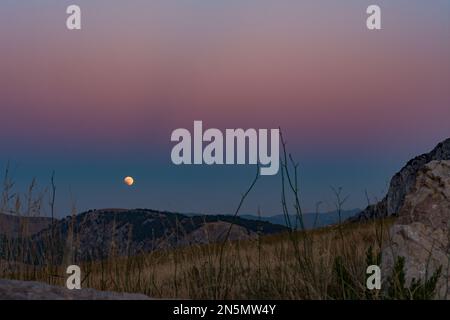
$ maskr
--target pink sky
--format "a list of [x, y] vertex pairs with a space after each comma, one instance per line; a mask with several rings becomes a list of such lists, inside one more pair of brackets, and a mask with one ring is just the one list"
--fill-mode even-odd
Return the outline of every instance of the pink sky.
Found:
[[395, 160], [390, 168], [395, 168], [410, 155], [427, 149], [450, 135], [450, 31], [449, 3], [445, 1], [380, 1], [383, 31], [371, 32], [365, 28], [365, 9], [369, 1], [346, 1], [345, 5], [335, 1], [228, 1], [211, 3], [191, 1], [78, 1], [83, 11], [83, 30], [76, 32], [64, 30], [65, 8], [70, 1], [45, 1], [30, 4], [7, 0], [0, 13], [0, 40], [2, 44], [0, 62], [1, 147], [8, 152], [51, 159], [63, 155], [78, 157], [87, 151], [96, 161], [124, 149], [165, 158], [170, 147], [170, 131], [180, 127], [191, 127], [193, 120], [202, 120], [205, 126], [224, 128], [244, 127], [267, 128], [282, 127], [296, 152], [309, 157], [334, 157], [338, 151], [352, 161], [359, 157], [362, 163], [371, 154], [386, 153], [386, 157]]

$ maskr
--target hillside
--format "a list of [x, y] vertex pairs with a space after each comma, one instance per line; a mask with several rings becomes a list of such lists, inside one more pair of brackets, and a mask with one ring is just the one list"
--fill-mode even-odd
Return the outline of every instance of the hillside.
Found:
[[26, 217], [0, 213], [0, 234], [9, 237], [16, 237], [20, 235], [29, 236], [33, 235], [47, 228], [51, 223], [52, 219], [47, 217]]
[[188, 216], [178, 213], [167, 212], [145, 209], [126, 210], [122, 209], [107, 209], [105, 210], [93, 210], [60, 220], [55, 223], [53, 231], [54, 237], [52, 238], [52, 227], [46, 228], [33, 236], [32, 241], [37, 244], [42, 252], [49, 249], [49, 239], [53, 239], [51, 243], [56, 243], [56, 249], [59, 253], [70, 249], [70, 254], [74, 260], [102, 259], [112, 255], [123, 256], [149, 252], [155, 250], [200, 243], [211, 243], [224, 240], [232, 223], [234, 224], [228, 236], [228, 240], [243, 240], [256, 237], [258, 233], [265, 234], [272, 234], [287, 231], [287, 228], [264, 221], [258, 221], [223, 215]]

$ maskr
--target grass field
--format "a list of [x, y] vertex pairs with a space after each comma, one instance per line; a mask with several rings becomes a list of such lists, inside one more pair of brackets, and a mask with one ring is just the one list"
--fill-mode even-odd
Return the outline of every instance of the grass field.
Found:
[[[377, 299], [382, 297], [380, 292], [366, 290], [366, 269], [369, 264], [378, 264], [381, 247], [386, 237], [388, 225], [392, 223], [391, 219], [357, 224], [342, 224], [312, 231], [303, 232], [299, 231], [269, 236], [261, 236], [252, 240], [226, 242], [207, 245], [197, 245], [160, 251], [129, 257], [115, 257], [102, 261], [86, 262], [80, 265], [83, 279], [82, 286], [104, 290], [143, 293], [155, 298], [224, 299]], [[36, 280], [61, 285], [65, 285], [65, 266], [54, 266], [49, 263], [39, 266], [33, 266], [21, 263], [1, 261], [0, 266], [0, 278], [11, 278], [23, 280]]]

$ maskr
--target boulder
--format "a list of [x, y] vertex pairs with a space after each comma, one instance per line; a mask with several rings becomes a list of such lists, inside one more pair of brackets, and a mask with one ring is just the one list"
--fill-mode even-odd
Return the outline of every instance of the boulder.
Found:
[[405, 197], [403, 205], [399, 211], [398, 218], [389, 231], [390, 237], [388, 242], [382, 253], [382, 269], [385, 276], [390, 276], [397, 256], [405, 258], [405, 275], [406, 285], [410, 285], [413, 279], [424, 281], [430, 277], [438, 268], [442, 266], [442, 274], [438, 281], [436, 289], [436, 298], [445, 298], [450, 299], [450, 280], [448, 276], [450, 253], [449, 247], [450, 227], [450, 161], [431, 161], [418, 172], [415, 185]]
[[134, 294], [98, 291], [93, 289], [69, 290], [63, 287], [49, 285], [45, 283], [30, 281], [4, 280], [0, 279], [0, 300], [147, 300], [150, 298], [141, 294]]

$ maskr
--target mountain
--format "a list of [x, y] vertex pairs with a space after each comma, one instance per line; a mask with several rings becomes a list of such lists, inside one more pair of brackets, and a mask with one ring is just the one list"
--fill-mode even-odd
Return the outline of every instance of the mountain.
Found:
[[429, 152], [418, 156], [412, 159], [398, 172], [392, 177], [387, 194], [381, 201], [376, 204], [368, 206], [367, 208], [354, 217], [348, 219], [351, 221], [358, 221], [387, 216], [396, 215], [403, 204], [406, 196], [414, 187], [418, 173], [421, 170], [429, 163], [434, 160], [450, 160], [450, 137], [437, 145], [434, 149]]
[[[302, 216], [305, 229], [309, 229], [318, 228], [333, 224], [339, 223], [340, 221], [344, 221], [351, 217], [360, 212], [360, 209], [354, 209], [350, 210], [342, 210], [339, 217], [338, 211], [332, 211], [324, 213], [304, 213]], [[265, 216], [260, 217], [252, 215], [243, 215], [240, 217], [247, 219], [255, 220], [259, 220], [275, 224], [286, 226], [288, 225], [285, 215], [279, 214], [281, 215]], [[301, 228], [299, 220], [296, 215], [289, 215], [290, 222], [292, 227], [299, 229]]]
[[52, 219], [47, 217], [26, 217], [1, 213], [0, 214], [0, 234], [9, 237], [16, 237], [20, 235], [30, 236], [35, 234], [47, 228], [51, 223]]
[[113, 255], [133, 255], [176, 246], [210, 243], [224, 240], [227, 233], [232, 223], [234, 224], [229, 234], [228, 240], [242, 240], [256, 237], [258, 233], [265, 234], [270, 234], [288, 231], [286, 227], [265, 222], [224, 215], [208, 215], [188, 216], [183, 214], [145, 209], [105, 209], [101, 210], [93, 210], [59, 220], [51, 227], [44, 229], [32, 236], [32, 240], [43, 252], [50, 247], [49, 243], [56, 244], [56, 252], [70, 252], [75, 260], [100, 259]]

